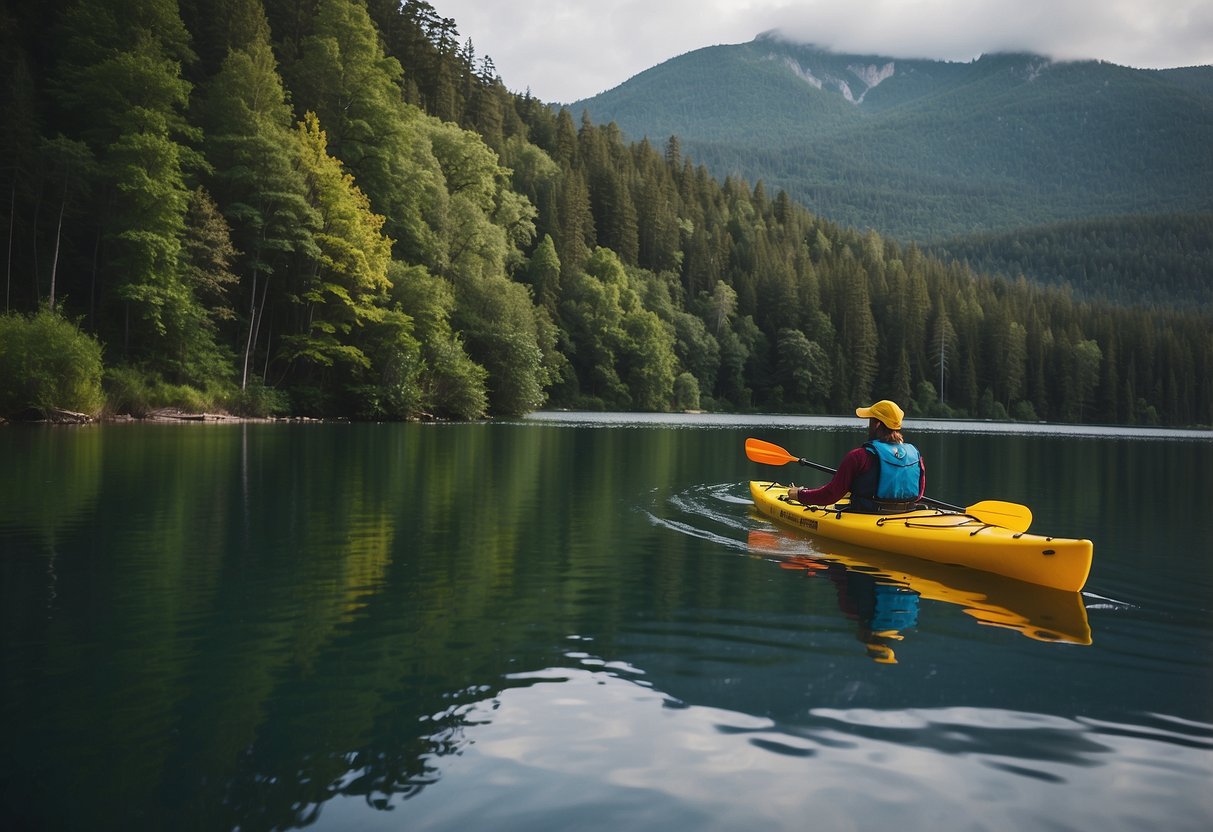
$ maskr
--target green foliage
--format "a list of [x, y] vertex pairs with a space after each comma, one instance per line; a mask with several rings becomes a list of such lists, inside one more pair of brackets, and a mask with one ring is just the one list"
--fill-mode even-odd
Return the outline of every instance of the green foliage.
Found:
[[236, 318], [228, 295], [239, 279], [230, 269], [238, 253], [231, 242], [229, 226], [212, 197], [200, 187], [190, 195], [182, 237], [182, 249], [178, 264], [183, 291], [193, 298], [194, 302], [183, 305], [178, 313], [182, 318], [179, 325], [172, 327], [173, 338], [166, 343], [163, 365], [177, 380], [204, 385], [232, 377], [233, 351], [219, 341], [221, 325]]
[[364, 418], [398, 420], [413, 418], [423, 411], [421, 376], [424, 367], [420, 343], [413, 335], [413, 319], [398, 308], [384, 310], [379, 319], [368, 326], [366, 352], [371, 361], [371, 370], [357, 377], [365, 382], [352, 384], [351, 391], [356, 402], [357, 415]]
[[429, 414], [442, 417], [465, 419], [476, 419], [484, 416], [488, 410], [487, 371], [470, 358], [464, 348], [462, 338], [452, 329], [450, 319], [455, 306], [454, 288], [450, 283], [432, 275], [422, 266], [405, 267], [395, 263], [392, 268], [392, 295], [399, 308], [412, 317], [416, 337], [420, 344], [421, 364], [418, 369], [417, 381], [420, 391], [415, 415]]
[[720, 365], [720, 345], [716, 338], [709, 333], [705, 324], [701, 318], [688, 312], [676, 311], [673, 316], [673, 322], [675, 336], [674, 345], [675, 354], [680, 365], [685, 368], [695, 377], [701, 390], [715, 390], [718, 369]]
[[621, 375], [627, 383], [634, 406], [642, 411], [666, 411], [671, 405], [677, 363], [674, 351], [674, 336], [671, 328], [664, 324], [654, 312], [637, 307], [626, 314], [623, 321], [625, 338], [621, 340], [618, 351]]
[[[1042, 227], [1038, 223], [1123, 210], [1208, 210], [1207, 141], [1180, 143], [1158, 123], [1191, 113], [1191, 136], [1204, 135], [1209, 111], [1191, 106], [1203, 74], [1145, 73], [1089, 64], [1049, 65], [1024, 55], [959, 64], [903, 61], [875, 88], [848, 67], [873, 63], [769, 42], [697, 52], [634, 79], [657, 98], [632, 100], [670, 138], [628, 144], [629, 125], [600, 124], [506, 90], [492, 68], [428, 2], [223, 0], [213, 11], [168, 0], [84, 0], [71, 4], [49, 40], [30, 13], [2, 32], [3, 106], [0, 220], [13, 260], [4, 298], [12, 310], [62, 309], [104, 339], [119, 367], [107, 374], [107, 389], [130, 411], [169, 406], [395, 419], [509, 416], [543, 406], [662, 410], [688, 407], [849, 412], [859, 400], [893, 396], [915, 415], [1039, 418], [1146, 424], [1213, 424], [1213, 332], [1207, 313], [1208, 216], [1189, 213]], [[858, 233], [821, 218], [823, 213], [921, 239], [963, 229], [1022, 227], [1028, 203], [1035, 231], [952, 241], [929, 252], [870, 230]], [[686, 89], [686, 106], [669, 108], [661, 90]], [[710, 109], [719, 134], [695, 134]], [[718, 120], [721, 105], [752, 117]], [[839, 93], [846, 76], [854, 103]]]
[[616, 347], [623, 337], [624, 303], [633, 302], [622, 265], [611, 251], [600, 249], [595, 252], [586, 272], [573, 272], [563, 284], [560, 315], [570, 342], [570, 360], [579, 382], [580, 393], [600, 402], [606, 408], [631, 409], [631, 396], [617, 370]]
[[207, 128], [204, 148], [214, 171], [212, 188], [232, 226], [234, 240], [241, 255], [240, 270], [250, 275], [272, 271], [282, 264], [281, 255], [307, 246], [315, 219], [305, 199], [305, 187], [295, 162], [291, 137], [292, 119], [285, 92], [268, 39], [251, 42], [246, 48], [228, 53], [219, 70], [203, 87], [198, 106]]
[[105, 390], [109, 408], [114, 413], [131, 415], [138, 418], [145, 416], [159, 405], [152, 389], [153, 385], [145, 372], [130, 366], [113, 366], [105, 369]]
[[674, 382], [673, 391], [672, 409], [676, 411], [690, 411], [699, 410], [701, 403], [701, 399], [699, 382], [694, 375], [688, 372], [683, 372], [678, 375]]
[[1070, 376], [1069, 383], [1065, 389], [1066, 394], [1063, 400], [1063, 417], [1068, 421], [1081, 421], [1092, 399], [1099, 381], [1099, 372], [1102, 355], [1098, 342], [1088, 339], [1078, 341], [1068, 353], [1067, 363]]
[[290, 398], [287, 392], [268, 387], [255, 379], [242, 390], [235, 391], [226, 401], [226, 407], [232, 414], [252, 418], [266, 418], [290, 414]]
[[598, 247], [590, 257], [584, 273], [574, 273], [566, 284], [560, 312], [570, 338], [570, 360], [577, 373], [582, 393], [610, 408], [665, 410], [670, 406], [677, 363], [674, 330], [652, 311], [645, 308], [621, 261], [611, 250]]
[[827, 355], [817, 342], [808, 340], [800, 330], [785, 329], [778, 332], [777, 359], [778, 380], [783, 388], [785, 401], [803, 403], [823, 401], [829, 394], [831, 387], [831, 366]]
[[99, 343], [71, 322], [50, 311], [41, 311], [29, 317], [11, 313], [0, 316], [0, 416], [16, 418], [30, 411], [67, 410], [95, 416], [102, 410], [103, 400], [101, 387], [102, 351]]
[[1015, 403], [1011, 410], [1010, 417], [1016, 421], [1029, 422], [1038, 422], [1038, 417], [1032, 404], [1024, 399]]
[[[246, 400], [233, 392], [231, 385], [213, 385], [202, 388], [187, 384], [177, 384], [167, 381], [156, 370], [132, 365], [117, 365], [105, 368], [103, 383], [107, 410], [112, 413], [125, 414], [140, 418], [158, 410], [172, 409], [187, 413], [215, 412], [235, 407], [234, 411], [243, 415], [263, 415], [259, 413], [249, 413], [241, 409]], [[265, 398], [272, 402], [267, 393]]]
[[373, 210], [389, 219], [385, 230], [396, 242], [396, 255], [439, 268], [443, 262], [440, 231], [449, 195], [426, 136], [427, 120], [421, 112], [403, 101], [400, 92], [403, 71], [397, 58], [386, 54], [364, 4], [347, 0], [321, 0], [316, 6], [313, 32], [301, 41], [299, 59], [286, 66], [298, 109], [315, 113], [326, 130], [332, 155], [348, 168], [370, 200]]
[[970, 235], [951, 240], [931, 248], [939, 257], [961, 259], [976, 271], [1002, 274], [1010, 278], [1022, 275], [1040, 284], [1072, 287], [1080, 296], [1124, 304], [1181, 307], [1194, 305], [1213, 310], [1213, 284], [1207, 278], [1213, 271], [1213, 212], [1143, 217], [1103, 218], [1027, 228], [999, 234]]
[[211, 186], [231, 227], [232, 239], [239, 252], [234, 268], [242, 276], [240, 307], [248, 315], [234, 331], [245, 337], [236, 343], [241, 357], [241, 387], [246, 387], [261, 342], [260, 334], [267, 307], [285, 304], [286, 280], [273, 280], [274, 296], [270, 296], [271, 276], [288, 272], [291, 256], [315, 256], [316, 246], [313, 236], [320, 221], [309, 199], [298, 159], [300, 147], [292, 130], [291, 114], [266, 29], [258, 26], [250, 31], [246, 45], [228, 52], [217, 73], [204, 84], [198, 107], [206, 128], [205, 151], [214, 171]]
[[481, 419], [488, 411], [488, 397], [486, 386], [488, 379], [488, 371], [470, 359], [464, 349], [458, 337], [448, 341], [437, 341], [431, 345], [429, 357], [430, 370], [427, 400], [435, 415], [464, 420]]
[[314, 236], [317, 250], [313, 268], [292, 299], [305, 310], [306, 330], [283, 338], [287, 359], [328, 368], [340, 363], [356, 370], [370, 369], [371, 362], [361, 347], [361, 329], [370, 321], [383, 321], [382, 301], [391, 287], [387, 275], [390, 258], [390, 241], [380, 233], [385, 219], [371, 212], [368, 199], [354, 183], [354, 178], [342, 170], [340, 161], [328, 155], [326, 137], [313, 113], [298, 128], [301, 168], [309, 195], [321, 223]]
[[526, 274], [531, 287], [536, 303], [551, 314], [555, 314], [560, 294], [560, 264], [552, 237], [546, 233], [533, 253], [527, 265]]
[[516, 416], [538, 409], [545, 401], [544, 389], [549, 381], [539, 341], [540, 332], [536, 311], [524, 286], [499, 277], [471, 281], [460, 294], [457, 318], [466, 337], [468, 353], [488, 371], [490, 409], [494, 414]]
[[93, 3], [81, 2], [69, 7], [63, 18], [64, 47], [54, 86], [64, 125], [87, 143], [97, 161], [104, 205], [105, 273], [114, 284], [112, 300], [123, 305], [121, 339], [114, 339], [148, 360], [155, 361], [166, 339], [179, 341], [200, 314], [198, 301], [180, 280], [178, 262], [189, 192], [185, 183], [186, 173], [200, 161], [188, 143], [198, 136], [184, 116], [191, 86], [181, 75], [181, 62], [191, 60], [187, 33], [171, 0], [140, 2], [109, 0]]
[[918, 383], [917, 393], [908, 412], [912, 415], [923, 418], [951, 418], [956, 415], [955, 411], [945, 403], [940, 400], [936, 388], [930, 381], [923, 380]]

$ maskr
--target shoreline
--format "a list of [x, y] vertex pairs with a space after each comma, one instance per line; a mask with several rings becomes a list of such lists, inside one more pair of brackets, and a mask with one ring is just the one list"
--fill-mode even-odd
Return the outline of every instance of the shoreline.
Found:
[[[701, 411], [682, 411], [661, 413], [576, 411], [562, 410], [540, 410], [517, 417], [484, 418], [474, 422], [505, 422], [518, 421], [555, 424], [587, 423], [660, 424], [683, 418], [688, 426], [730, 426], [744, 423], [750, 426], [813, 428], [823, 428], [849, 425], [852, 419], [846, 416], [757, 413], [713, 413]], [[110, 424], [352, 424], [362, 421], [345, 417], [322, 418], [302, 416], [249, 417], [233, 415], [225, 412], [193, 412], [170, 407], [153, 410], [142, 416], [116, 414], [93, 417], [86, 414], [63, 410], [51, 410], [40, 418], [20, 419], [0, 419], [0, 427], [12, 425], [79, 426]], [[1213, 428], [1206, 426], [1175, 427], [1081, 423], [1021, 422], [983, 419], [924, 418], [915, 420], [915, 429], [930, 432], [955, 430], [1000, 433], [1021, 430], [1062, 435], [1091, 436], [1108, 431], [1127, 431], [1167, 438], [1176, 434], [1185, 434], [1199, 438], [1213, 437]], [[399, 420], [421, 423], [448, 422], [441, 419]], [[365, 420], [376, 424], [386, 420]]]
[[8, 420], [0, 418], [0, 426], [15, 425], [83, 426], [107, 424], [183, 423], [228, 424], [254, 423], [258, 424], [289, 423], [316, 423], [350, 421], [346, 419], [322, 419], [298, 416], [284, 417], [252, 417], [238, 416], [222, 412], [193, 412], [172, 408], [161, 408], [139, 417], [128, 414], [117, 414], [94, 417], [87, 414], [61, 410], [51, 411], [39, 418]]

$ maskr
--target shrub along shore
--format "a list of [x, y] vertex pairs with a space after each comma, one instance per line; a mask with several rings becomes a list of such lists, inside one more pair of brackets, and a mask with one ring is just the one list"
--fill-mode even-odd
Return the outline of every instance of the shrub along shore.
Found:
[[[100, 343], [76, 324], [47, 309], [30, 316], [11, 314], [0, 315], [0, 425], [9, 422], [72, 424], [143, 421], [189, 423], [292, 422], [351, 421], [348, 417], [319, 418], [288, 414], [290, 403], [286, 395], [256, 382], [242, 391], [233, 384], [203, 390], [187, 385], [167, 384], [158, 375], [131, 367], [104, 368]], [[943, 411], [938, 401], [921, 402], [909, 398], [907, 410], [920, 418], [975, 418], [1006, 422], [1029, 421], [1004, 412], [971, 414]], [[436, 418], [425, 414], [422, 419]]]

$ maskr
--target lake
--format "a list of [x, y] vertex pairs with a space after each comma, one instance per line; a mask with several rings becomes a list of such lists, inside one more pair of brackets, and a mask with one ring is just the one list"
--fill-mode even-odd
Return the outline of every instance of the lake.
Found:
[[761, 467], [745, 459], [743, 441], [752, 435], [831, 467], [864, 436], [859, 419], [543, 414], [512, 422], [465, 424], [125, 424], [72, 428], [0, 428], [0, 826], [7, 829], [728, 830], [745, 829], [1054, 830], [1209, 830], [1213, 823], [1213, 440], [1211, 433], [909, 421], [905, 432], [927, 461], [929, 495], [958, 505], [993, 498], [1029, 504], [1035, 532], [1094, 540], [1095, 564], [1082, 594], [1047, 590], [981, 573], [840, 550], [761, 521], [751, 511], [747, 481], [772, 478], [819, 486], [826, 476], [807, 469]]

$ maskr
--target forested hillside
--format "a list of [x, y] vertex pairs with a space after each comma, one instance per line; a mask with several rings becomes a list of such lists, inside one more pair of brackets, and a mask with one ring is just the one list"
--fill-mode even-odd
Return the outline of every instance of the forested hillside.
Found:
[[970, 233], [991, 233], [1099, 216], [1213, 211], [1213, 66], [1162, 71], [1137, 70], [1097, 61], [1058, 63], [1033, 54], [994, 54], [966, 63], [837, 54], [767, 34], [747, 43], [706, 48], [667, 61], [598, 96], [569, 105], [575, 116], [586, 110], [597, 123], [615, 122], [628, 138], [679, 136], [685, 150], [717, 176], [734, 175], [785, 191], [813, 211], [841, 224], [923, 244]]
[[977, 271], [1014, 277], [1022, 274], [1035, 283], [1071, 288], [1079, 295], [1117, 303], [1213, 309], [1213, 213], [1128, 217], [1079, 221], [1004, 233], [963, 237], [933, 246], [930, 251], [940, 257], [961, 260]]
[[520, 414], [541, 406], [655, 410], [701, 408], [848, 412], [859, 402], [887, 396], [909, 404], [910, 413], [1184, 425], [1213, 423], [1213, 332], [1207, 313], [1078, 302], [1068, 293], [986, 276], [876, 235], [845, 230], [759, 182], [714, 178], [673, 139], [627, 143], [615, 125], [596, 125], [504, 88], [491, 64], [427, 3], [386, 0], [80, 0], [5, 7], [0, 38], [3, 125], [0, 220], [6, 230], [5, 317], [0, 333], [0, 402], [12, 410], [35, 403], [24, 389], [48, 318], [77, 323], [82, 337], [100, 342], [110, 406], [134, 409], [169, 395], [242, 409], [390, 419]]

